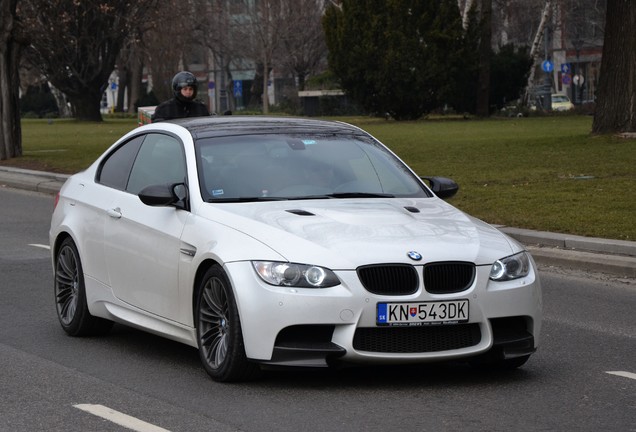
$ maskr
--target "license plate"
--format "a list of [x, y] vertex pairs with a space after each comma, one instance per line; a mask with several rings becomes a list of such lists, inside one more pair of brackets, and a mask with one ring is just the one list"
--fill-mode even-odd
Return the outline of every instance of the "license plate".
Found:
[[469, 317], [469, 302], [466, 298], [462, 300], [408, 303], [377, 303], [377, 325], [384, 326], [412, 326], [432, 324], [455, 324], [468, 321]]

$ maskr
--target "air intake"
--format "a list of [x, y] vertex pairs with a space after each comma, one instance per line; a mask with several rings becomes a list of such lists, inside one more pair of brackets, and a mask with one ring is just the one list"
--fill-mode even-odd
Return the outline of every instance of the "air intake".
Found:
[[468, 289], [473, 283], [475, 276], [475, 264], [466, 262], [442, 262], [440, 263], [431, 263], [424, 266], [423, 271], [424, 287], [427, 292], [435, 294], [457, 293]]
[[407, 295], [415, 293], [418, 289], [419, 285], [417, 272], [413, 266], [406, 264], [385, 264], [383, 265], [372, 265], [360, 267], [357, 270], [358, 277], [366, 290], [372, 293], [380, 295]]

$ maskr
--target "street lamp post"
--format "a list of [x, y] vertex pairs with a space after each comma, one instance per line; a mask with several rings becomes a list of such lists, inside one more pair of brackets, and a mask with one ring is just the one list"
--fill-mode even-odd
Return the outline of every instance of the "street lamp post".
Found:
[[[579, 70], [580, 62], [580, 51], [583, 45], [583, 40], [578, 37], [572, 41], [573, 46], [575, 50], [576, 57], [576, 61], [575, 66], [573, 73], [573, 77], [582, 76]], [[573, 93], [573, 104], [577, 105], [581, 104], [581, 95], [582, 83], [579, 77], [578, 79], [573, 79], [573, 86], [574, 84]]]
[[546, 60], [542, 64], [542, 68], [545, 73], [543, 83], [542, 85], [538, 87], [537, 95], [541, 104], [541, 108], [546, 111], [550, 111], [552, 108], [551, 98], [552, 90], [552, 78], [553, 64], [549, 56], [549, 36], [550, 27], [546, 26], [544, 30], [544, 56]]

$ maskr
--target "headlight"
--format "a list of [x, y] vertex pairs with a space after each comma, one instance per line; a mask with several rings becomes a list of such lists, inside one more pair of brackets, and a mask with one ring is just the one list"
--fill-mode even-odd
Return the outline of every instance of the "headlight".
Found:
[[490, 279], [496, 281], [506, 281], [524, 277], [529, 274], [530, 266], [530, 261], [526, 252], [522, 252], [517, 254], [497, 260], [492, 266], [490, 273]]
[[262, 280], [269, 284], [277, 286], [289, 286], [311, 288], [324, 288], [339, 285], [340, 281], [332, 271], [323, 267], [293, 263], [281, 262], [253, 261], [252, 264], [257, 273]]

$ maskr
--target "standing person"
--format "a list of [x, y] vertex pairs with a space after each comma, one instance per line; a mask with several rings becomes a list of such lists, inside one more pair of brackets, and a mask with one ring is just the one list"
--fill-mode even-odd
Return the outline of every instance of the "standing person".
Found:
[[197, 81], [195, 76], [191, 72], [183, 71], [178, 73], [173, 77], [172, 86], [174, 94], [173, 98], [158, 105], [152, 117], [152, 122], [155, 122], [177, 118], [206, 116], [210, 115], [206, 106], [195, 99], [197, 92]]

